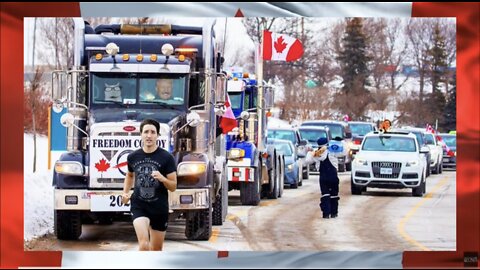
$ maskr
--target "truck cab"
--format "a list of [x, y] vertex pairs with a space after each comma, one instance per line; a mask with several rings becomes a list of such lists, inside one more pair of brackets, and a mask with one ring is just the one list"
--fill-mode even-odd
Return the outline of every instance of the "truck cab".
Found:
[[101, 25], [93, 29], [80, 18], [75, 20], [75, 50], [74, 66], [68, 70], [55, 72], [52, 79], [56, 106], [66, 107], [68, 112], [60, 120], [67, 129], [67, 150], [56, 163], [53, 179], [55, 202], [55, 234], [60, 239], [79, 239], [84, 219], [115, 221], [129, 218], [129, 205], [123, 205], [120, 198], [127, 169], [127, 155], [141, 147], [139, 124], [144, 118], [151, 118], [160, 122], [160, 134], [157, 145], [174, 155], [177, 165], [177, 190], [169, 193], [170, 219], [184, 218], [186, 222], [185, 235], [189, 240], [208, 240], [212, 233], [212, 225], [222, 225], [227, 213], [227, 189], [224, 138], [216, 134], [218, 108], [224, 106], [226, 80], [221, 71], [222, 55], [216, 51], [213, 30], [214, 21], [209, 21], [202, 27], [171, 25]]

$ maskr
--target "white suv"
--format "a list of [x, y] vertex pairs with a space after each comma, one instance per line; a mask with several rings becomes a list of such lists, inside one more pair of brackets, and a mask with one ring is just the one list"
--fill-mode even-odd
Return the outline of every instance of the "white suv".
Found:
[[351, 190], [352, 194], [359, 195], [369, 187], [386, 188], [412, 188], [412, 196], [423, 196], [426, 191], [426, 171], [427, 163], [420, 153], [428, 153], [428, 147], [424, 147], [420, 148], [416, 137], [413, 133], [397, 132], [389, 132], [383, 133], [375, 132], [371, 132], [365, 136], [361, 145], [360, 150], [352, 164], [351, 185]]
[[442, 173], [443, 161], [443, 148], [442, 146], [434, 134], [429, 132], [425, 132], [425, 140], [427, 145], [430, 149], [431, 156], [430, 165], [431, 169], [434, 174], [438, 174]]

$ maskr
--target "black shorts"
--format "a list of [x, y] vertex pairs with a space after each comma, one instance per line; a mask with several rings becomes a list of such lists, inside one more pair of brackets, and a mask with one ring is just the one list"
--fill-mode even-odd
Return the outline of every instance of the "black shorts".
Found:
[[166, 231], [168, 226], [168, 209], [162, 209], [162, 207], [158, 207], [155, 203], [150, 203], [142, 201], [138, 199], [133, 199], [132, 197], [131, 206], [132, 220], [141, 217], [146, 217], [150, 219], [150, 225], [153, 230], [162, 231]]

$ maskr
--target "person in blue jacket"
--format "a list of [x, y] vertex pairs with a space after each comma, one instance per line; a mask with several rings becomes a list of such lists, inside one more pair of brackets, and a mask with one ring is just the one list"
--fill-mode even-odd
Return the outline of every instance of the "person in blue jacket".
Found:
[[306, 162], [311, 163], [315, 162], [319, 173], [319, 183], [321, 191], [320, 207], [323, 214], [323, 218], [335, 218], [338, 216], [339, 186], [339, 180], [337, 172], [338, 170], [338, 160], [334, 153], [330, 153], [327, 146], [328, 140], [325, 138], [319, 138], [317, 142], [318, 146], [317, 150], [307, 153]]

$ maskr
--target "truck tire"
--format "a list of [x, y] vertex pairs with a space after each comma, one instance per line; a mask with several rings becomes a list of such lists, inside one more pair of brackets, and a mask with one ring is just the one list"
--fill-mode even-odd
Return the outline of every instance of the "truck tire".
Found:
[[261, 167], [257, 167], [256, 170], [254, 182], [246, 182], [240, 183], [240, 198], [242, 205], [251, 205], [255, 206], [259, 204], [260, 201], [261, 191], [260, 179], [261, 175]]
[[213, 225], [222, 225], [225, 220], [228, 204], [228, 184], [224, 181], [223, 180], [222, 185], [222, 186], [217, 196], [213, 205], [212, 222]]
[[362, 187], [357, 185], [353, 183], [353, 178], [351, 178], [351, 194], [354, 195], [361, 195], [362, 193], [363, 188]]
[[77, 240], [81, 234], [82, 231], [81, 212], [77, 211], [54, 210], [54, 229], [56, 237], [61, 240]]
[[185, 230], [185, 234], [188, 240], [209, 240], [212, 234], [212, 207], [206, 209], [198, 210], [188, 214], [187, 217]]
[[273, 184], [273, 190], [270, 192], [268, 192], [268, 198], [271, 199], [277, 199], [279, 194], [280, 184], [281, 178], [280, 180], [281, 175], [280, 174], [281, 172], [280, 161], [277, 159], [275, 166], [275, 174], [273, 178], [270, 178], [270, 181], [274, 181]]
[[279, 194], [278, 196], [279, 198], [283, 196], [284, 185], [285, 181], [285, 162], [283, 158], [281, 161], [281, 170], [280, 174], [281, 174], [279, 185]]

